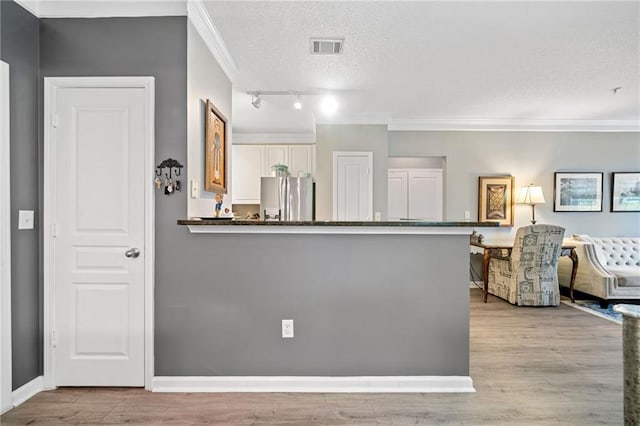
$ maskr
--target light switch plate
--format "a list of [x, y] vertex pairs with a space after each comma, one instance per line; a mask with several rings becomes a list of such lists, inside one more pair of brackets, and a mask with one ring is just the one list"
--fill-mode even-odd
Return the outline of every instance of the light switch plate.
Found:
[[198, 180], [196, 179], [192, 179], [191, 182], [191, 198], [197, 199], [199, 194], [199, 189]]
[[18, 229], [34, 229], [34, 210], [19, 210], [19, 218]]
[[293, 319], [283, 319], [282, 322], [282, 338], [293, 338], [294, 336], [294, 328]]

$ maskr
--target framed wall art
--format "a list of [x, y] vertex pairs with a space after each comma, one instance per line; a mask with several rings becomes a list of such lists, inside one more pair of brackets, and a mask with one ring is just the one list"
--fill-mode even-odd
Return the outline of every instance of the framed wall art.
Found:
[[478, 212], [478, 222], [496, 222], [503, 226], [513, 226], [514, 222], [513, 220], [514, 186], [514, 177], [510, 176], [499, 176], [495, 177], [479, 177]]
[[581, 172], [573, 173], [556, 172], [554, 175], [554, 212], [602, 212], [603, 173], [585, 173]]
[[640, 172], [613, 172], [612, 177], [611, 204], [611, 212], [640, 212]]
[[226, 118], [216, 108], [211, 101], [207, 99], [205, 109], [205, 191], [213, 192], [223, 194], [227, 194], [227, 166], [226, 161], [227, 143], [227, 134], [226, 130], [227, 122]]

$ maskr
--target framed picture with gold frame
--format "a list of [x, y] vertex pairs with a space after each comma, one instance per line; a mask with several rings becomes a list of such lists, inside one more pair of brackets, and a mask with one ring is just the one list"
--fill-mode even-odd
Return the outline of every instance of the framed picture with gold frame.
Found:
[[223, 114], [215, 107], [211, 101], [207, 99], [205, 109], [205, 191], [213, 192], [223, 194], [227, 193], [227, 166], [226, 162], [227, 144], [227, 134], [226, 129], [227, 125], [227, 121]]
[[514, 177], [510, 176], [498, 176], [484, 177], [480, 176], [479, 181], [478, 206], [478, 222], [496, 222], [503, 226], [514, 226]]

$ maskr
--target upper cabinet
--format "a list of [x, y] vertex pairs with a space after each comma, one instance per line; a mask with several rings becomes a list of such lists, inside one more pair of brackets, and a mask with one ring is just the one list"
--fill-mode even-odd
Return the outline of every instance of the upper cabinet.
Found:
[[232, 145], [232, 166], [231, 170], [232, 176], [232, 203], [237, 204], [259, 204], [260, 200], [260, 177], [264, 175], [264, 170], [265, 158], [263, 146], [255, 145]]
[[310, 173], [313, 177], [315, 173], [315, 145], [232, 145], [232, 204], [260, 204], [260, 176], [272, 176], [272, 166], [276, 164], [288, 165], [291, 176], [297, 176], [301, 173]]
[[442, 169], [388, 169], [388, 220], [412, 220], [441, 221], [443, 216], [443, 192]]

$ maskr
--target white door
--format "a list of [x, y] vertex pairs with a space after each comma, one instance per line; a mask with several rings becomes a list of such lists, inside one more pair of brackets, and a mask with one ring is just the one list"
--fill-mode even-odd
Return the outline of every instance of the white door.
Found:
[[334, 177], [333, 188], [333, 219], [339, 221], [372, 221], [373, 199], [372, 162], [373, 152], [333, 152]]
[[11, 233], [10, 187], [10, 105], [9, 64], [0, 61], [0, 414], [6, 411], [12, 407], [12, 373], [11, 340]]
[[408, 218], [408, 171], [404, 170], [405, 171], [388, 170], [388, 210], [387, 215], [389, 220], [398, 220]]
[[414, 169], [409, 171], [408, 190], [408, 212], [409, 218], [427, 221], [442, 221], [442, 170], [420, 169]]
[[[145, 90], [139, 87], [58, 87], [51, 102], [54, 113], [53, 128], [55, 144], [52, 155], [55, 186], [52, 211], [56, 237], [53, 250], [54, 294], [53, 366], [56, 386], [144, 386], [144, 338], [144, 298], [145, 216], [144, 187], [146, 180], [154, 178], [145, 175], [145, 132], [150, 118], [145, 113]], [[132, 250], [137, 249], [140, 253], [137, 258]]]

